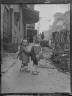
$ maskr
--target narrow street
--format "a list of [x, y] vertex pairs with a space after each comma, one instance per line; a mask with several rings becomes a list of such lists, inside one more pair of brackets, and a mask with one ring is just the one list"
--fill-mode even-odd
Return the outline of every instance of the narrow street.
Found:
[[[70, 3], [66, 4], [38, 4], [39, 2], [35, 4], [31, 3], [33, 4], [26, 3], [28, 4], [21, 3], [23, 4], [11, 4], [2, 3], [1, 6], [1, 93], [59, 93], [57, 92], [66, 93], [64, 92], [69, 93], [71, 92], [70, 85], [70, 39]], [[31, 71], [29, 72], [21, 71], [20, 72], [21, 64], [23, 68], [28, 67], [28, 69]], [[15, 3], [16, 1], [19, 3], [19, 0], [16, 0]], [[36, 74], [31, 74], [33, 73], [38, 73]], [[38, 66], [38, 72], [37, 69], [36, 69]], [[29, 2], [29, 0], [26, 1]], [[20, 58], [17, 57], [20, 56]], [[28, 64], [28, 66], [25, 65]], [[42, 51], [41, 49], [42, 47]], [[34, 68], [35, 66], [35, 70]]]
[[[2, 93], [19, 93], [24, 92], [24, 93], [39, 92], [70, 92], [70, 77], [69, 79], [68, 75], [62, 73], [56, 70], [58, 69], [54, 68], [52, 65], [51, 66], [47, 60], [46, 65], [45, 62], [45, 61], [41, 59], [39, 63], [41, 67], [41, 65], [45, 65], [47, 66], [47, 68], [43, 68], [39, 67], [38, 70], [39, 70], [39, 74], [37, 75], [32, 75], [30, 71], [30, 73], [20, 72], [21, 61], [18, 59], [17, 58], [16, 62], [6, 73], [2, 74], [2, 79], [1, 77], [2, 84], [1, 82], [2, 86], [1, 84], [2, 88], [1, 86]], [[29, 69], [32, 70], [33, 63], [31, 60], [29, 64]], [[48, 54], [50, 53], [50, 49], [48, 49], [48, 53], [46, 52]], [[30, 49], [32, 45], [30, 45], [29, 48]]]

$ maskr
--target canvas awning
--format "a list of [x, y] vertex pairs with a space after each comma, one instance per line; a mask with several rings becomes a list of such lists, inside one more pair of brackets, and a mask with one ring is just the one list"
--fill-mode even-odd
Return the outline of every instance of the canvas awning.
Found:
[[32, 10], [28, 8], [23, 7], [22, 10], [23, 8], [23, 18], [24, 22], [26, 22], [28, 24], [35, 23], [39, 21], [39, 12], [35, 10]]

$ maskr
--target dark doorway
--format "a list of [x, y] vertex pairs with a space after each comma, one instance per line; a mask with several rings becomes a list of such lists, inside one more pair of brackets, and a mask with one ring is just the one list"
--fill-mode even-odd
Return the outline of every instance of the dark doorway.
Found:
[[37, 30], [32, 29], [28, 29], [27, 32], [27, 38], [28, 42], [33, 43], [33, 38], [36, 34], [37, 36]]

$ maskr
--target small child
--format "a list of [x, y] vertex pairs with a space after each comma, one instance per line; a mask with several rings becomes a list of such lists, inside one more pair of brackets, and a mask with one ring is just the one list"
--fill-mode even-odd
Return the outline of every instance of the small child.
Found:
[[33, 60], [33, 69], [32, 74], [38, 75], [37, 74], [39, 73], [38, 68], [38, 63], [41, 50], [41, 47], [38, 42], [35, 42], [34, 46], [32, 46], [31, 51], [31, 60]]
[[20, 47], [20, 51], [17, 57], [17, 59], [19, 55], [20, 57], [19, 58], [22, 62], [22, 64], [20, 70], [21, 71], [31, 72], [30, 71], [29, 69], [28, 71], [28, 66], [30, 54], [29, 50], [27, 48], [27, 40], [23, 40]]

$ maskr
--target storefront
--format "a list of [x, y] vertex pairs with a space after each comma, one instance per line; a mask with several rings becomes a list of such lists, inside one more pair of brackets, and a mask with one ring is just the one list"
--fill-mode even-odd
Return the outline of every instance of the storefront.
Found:
[[[30, 24], [30, 25], [30, 26], [27, 27], [27, 25], [25, 30], [24, 28], [24, 34], [26, 39], [27, 37], [27, 36], [29, 33], [32, 37], [33, 32], [36, 33], [36, 30], [34, 28], [35, 25], [34, 22], [35, 23], [39, 21], [39, 12], [35, 10], [29, 9], [31, 8], [23, 7], [23, 21], [24, 25], [27, 24], [25, 25], [29, 24]], [[29, 41], [32, 42], [33, 42], [33, 40]], [[34, 25], [31, 25], [32, 24], [34, 24]], [[28, 33], [27, 34], [27, 32], [28, 32]], [[32, 33], [30, 33], [30, 32], [31, 32]], [[30, 37], [30, 36], [29, 35], [29, 37]]]
[[37, 30], [33, 29], [27, 29], [27, 38], [28, 42], [33, 43], [34, 37], [36, 34], [37, 36]]
[[[30, 32], [32, 31], [30, 31], [32, 29], [29, 29], [27, 28], [27, 24], [32, 24], [38, 22], [39, 18], [39, 12], [26, 7], [27, 5], [27, 4], [23, 6], [21, 5], [22, 6], [18, 5], [13, 5], [7, 6], [7, 5], [8, 4], [4, 4], [6, 5], [4, 8], [3, 21], [3, 49], [7, 51], [13, 52], [17, 52], [18, 50], [18, 44], [22, 43], [21, 42], [21, 39], [27, 39], [27, 31]], [[32, 30], [36, 30], [34, 28], [33, 27]], [[33, 26], [35, 26], [34, 24]], [[35, 32], [33, 31], [31, 32]]]

